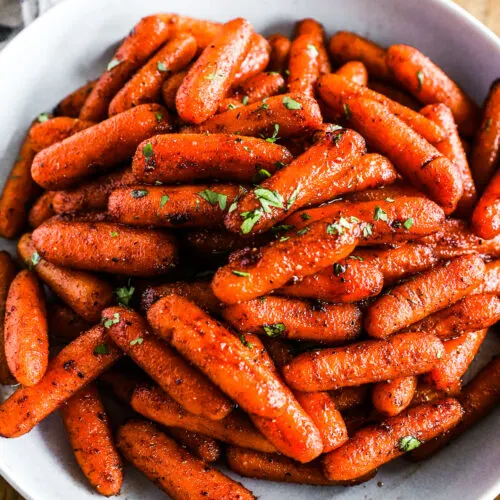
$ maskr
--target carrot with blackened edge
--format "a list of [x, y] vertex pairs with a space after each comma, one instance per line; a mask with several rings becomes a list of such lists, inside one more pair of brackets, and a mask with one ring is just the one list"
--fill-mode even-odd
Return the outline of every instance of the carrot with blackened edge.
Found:
[[404, 89], [408, 91], [424, 104], [442, 103], [448, 106], [453, 114], [459, 130], [465, 135], [471, 137], [476, 131], [479, 124], [479, 108], [456, 83], [449, 78], [436, 64], [415, 48], [407, 45], [393, 45], [387, 50], [386, 62], [389, 69], [394, 78]]
[[211, 463], [215, 462], [220, 458], [222, 451], [220, 443], [214, 439], [195, 432], [184, 429], [177, 428], [168, 428], [168, 433], [177, 440], [180, 444], [188, 449], [192, 453], [201, 460], [206, 463]]
[[485, 268], [483, 260], [479, 256], [471, 255], [456, 258], [427, 271], [411, 280], [396, 286], [389, 293], [378, 298], [366, 311], [364, 321], [365, 329], [371, 337], [384, 338], [424, 318], [429, 315], [453, 304], [470, 293], [483, 279]]
[[290, 39], [279, 33], [269, 35], [268, 39], [271, 49], [270, 53], [269, 70], [280, 73], [284, 73], [288, 65], [288, 60], [291, 43]]
[[289, 339], [306, 340], [329, 344], [355, 339], [361, 331], [361, 312], [358, 307], [353, 304], [329, 304], [319, 305], [298, 300], [281, 297], [267, 296], [226, 307], [222, 312], [223, 317], [233, 325], [237, 330], [262, 335], [275, 336]]
[[279, 165], [288, 165], [292, 160], [292, 155], [285, 147], [252, 137], [242, 137], [231, 134], [212, 134], [207, 136], [202, 134], [170, 134], [151, 137], [139, 145], [133, 159], [132, 167], [136, 180], [152, 184], [156, 181], [171, 183], [181, 182], [183, 183], [206, 179], [232, 180], [239, 182], [252, 182], [261, 170], [267, 176], [275, 172]]
[[78, 337], [82, 333], [90, 328], [90, 324], [63, 303], [59, 301], [55, 301], [48, 305], [48, 324], [50, 341], [53, 342], [66, 344]]
[[87, 272], [79, 271], [57, 266], [41, 258], [32, 241], [30, 234], [24, 234], [17, 244], [17, 250], [20, 257], [54, 293], [74, 311], [88, 322], [93, 323], [99, 321], [101, 311], [113, 302], [113, 290], [110, 284], [102, 278]]
[[368, 72], [365, 65], [359, 61], [351, 61], [346, 63], [338, 69], [335, 73], [340, 76], [358, 85], [365, 86], [368, 84]]
[[97, 122], [106, 118], [109, 104], [115, 95], [138, 69], [145, 64], [152, 54], [158, 50], [171, 34], [170, 25], [159, 15], [152, 15], [141, 19], [120, 45], [108, 65], [106, 70], [96, 82], [82, 107], [78, 118]]
[[486, 187], [472, 213], [471, 228], [475, 234], [484, 239], [493, 239], [500, 235], [500, 173], [497, 172]]
[[124, 457], [140, 470], [162, 490], [172, 498], [178, 500], [197, 498], [222, 498], [230, 500], [248, 500], [255, 499], [254, 495], [240, 484], [234, 481], [217, 470], [208, 466], [202, 461], [192, 455], [170, 438], [160, 431], [152, 424], [146, 421], [132, 421], [121, 426], [118, 432], [117, 445]]
[[398, 457], [456, 426], [461, 420], [463, 413], [462, 407], [456, 399], [448, 398], [434, 403], [424, 404], [407, 410], [397, 416], [391, 417], [378, 424], [366, 427], [356, 432], [349, 442], [340, 448], [328, 454], [324, 459], [323, 470], [327, 478], [334, 480], [350, 480], [355, 479]]
[[109, 116], [114, 115], [141, 104], [158, 102], [160, 95], [163, 82], [168, 75], [178, 72], [187, 66], [196, 53], [197, 47], [196, 40], [190, 34], [179, 34], [171, 39], [125, 84], [113, 98], [109, 106]]
[[288, 75], [287, 84], [289, 92], [295, 93], [299, 93], [313, 96], [316, 82], [320, 74], [320, 54], [316, 46], [317, 42], [317, 37], [312, 34], [302, 34], [292, 41], [290, 49], [288, 65]]
[[28, 217], [28, 222], [33, 229], [37, 227], [50, 218], [55, 215], [53, 207], [53, 200], [56, 192], [48, 191], [42, 194], [36, 201], [32, 206], [29, 212]]
[[47, 189], [64, 189], [74, 185], [82, 179], [96, 173], [102, 173], [127, 161], [133, 154], [140, 143], [145, 139], [153, 135], [170, 131], [169, 117], [165, 108], [157, 104], [143, 104], [117, 115], [71, 136], [59, 143], [54, 144], [36, 155], [31, 170], [34, 180], [43, 187]]
[[122, 357], [122, 353], [108, 338], [106, 328], [102, 326], [95, 326], [65, 347], [53, 358], [49, 362], [48, 368], [44, 376], [37, 385], [29, 387], [22, 387], [15, 392], [4, 402], [0, 406], [0, 436], [7, 437], [18, 437], [28, 432], [79, 390], [100, 375]]
[[444, 352], [443, 346], [439, 339], [432, 334], [418, 333], [407, 333], [393, 336], [386, 340], [364, 341], [344, 347], [340, 347], [321, 349], [302, 354], [295, 358], [283, 368], [283, 374], [287, 383], [294, 389], [309, 392], [335, 389], [347, 386], [355, 386], [368, 383], [385, 381], [427, 372], [435, 366]]
[[313, 44], [318, 53], [320, 75], [321, 74], [331, 73], [331, 67], [328, 54], [325, 45], [325, 35], [323, 26], [317, 21], [311, 18], [306, 18], [296, 23], [295, 30], [295, 39], [296, 39], [304, 35], [308, 35], [313, 37]]
[[58, 103], [54, 110], [54, 115], [58, 116], [74, 118], [78, 118], [81, 110], [88, 96], [91, 92], [98, 79], [90, 81], [73, 91]]
[[175, 101], [177, 92], [188, 72], [187, 68], [186, 70], [180, 71], [167, 78], [162, 85], [161, 93], [163, 102], [169, 111], [176, 112], [176, 105]]
[[4, 251], [0, 251], [0, 384], [9, 384], [14, 383], [14, 379], [9, 369], [6, 357], [5, 348], [5, 321], [6, 303], [9, 289], [11, 283], [15, 277], [16, 273], [16, 265], [10, 255]]
[[106, 496], [117, 495], [120, 491], [123, 482], [122, 461], [114, 445], [111, 427], [107, 414], [95, 384], [90, 384], [65, 402], [61, 408], [61, 415], [76, 459], [82, 471], [93, 488], [100, 494]]
[[19, 383], [25, 386], [33, 386], [41, 380], [47, 368], [49, 353], [47, 316], [44, 293], [34, 274], [30, 271], [24, 269], [15, 277], [10, 286], [5, 307], [5, 355], [10, 371]]
[[234, 77], [232, 84], [232, 91], [236, 90], [240, 84], [244, 83], [249, 79], [265, 70], [269, 63], [271, 50], [269, 42], [261, 35], [255, 32], [252, 37], [250, 47], [244, 59]]
[[159, 384], [162, 389], [189, 412], [211, 419], [218, 420], [228, 415], [232, 409], [232, 404], [215, 386], [192, 367], [165, 343], [150, 333], [146, 321], [138, 314], [133, 311], [117, 307], [105, 309], [102, 313], [104, 324], [109, 324], [108, 334], [113, 341]]
[[185, 121], [199, 124], [214, 115], [234, 80], [235, 76], [249, 49], [252, 39], [253, 30], [251, 25], [242, 18], [237, 18], [223, 25], [219, 33], [205, 49], [189, 70], [176, 95], [176, 107], [180, 117]]
[[372, 402], [374, 407], [382, 414], [388, 416], [393, 416], [397, 415], [410, 405], [414, 395], [417, 384], [417, 376], [409, 376], [407, 377], [402, 377], [387, 381], [378, 383], [373, 386], [372, 393]]

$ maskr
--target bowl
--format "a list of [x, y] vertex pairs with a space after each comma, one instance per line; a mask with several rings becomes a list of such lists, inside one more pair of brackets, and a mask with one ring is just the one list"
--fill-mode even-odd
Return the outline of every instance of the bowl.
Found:
[[[429, 56], [462, 85], [473, 98], [482, 103], [491, 82], [500, 75], [500, 40], [470, 15], [450, 1], [440, 0], [343, 0], [274, 0], [270, 2], [255, 1], [246, 3], [229, 0], [140, 0], [66, 0], [43, 16], [18, 35], [0, 54], [0, 180], [7, 176], [30, 121], [41, 112], [52, 109], [58, 100], [86, 81], [100, 74], [110, 59], [117, 43], [142, 16], [156, 12], [172, 12], [220, 21], [242, 16], [252, 22], [257, 30], [266, 34], [278, 31], [290, 34], [294, 21], [312, 16], [324, 23], [328, 35], [343, 28], [364, 35], [383, 45], [406, 43], [417, 47]], [[500, 449], [497, 430], [500, 419], [500, 407], [464, 436], [427, 462], [412, 464], [401, 459], [384, 466], [373, 481], [354, 487], [316, 487], [242, 479], [243, 483], [264, 500], [283, 498], [316, 500], [337, 499], [434, 499], [490, 500], [500, 493]], [[88, 486], [73, 457], [60, 417], [56, 412], [26, 436], [12, 440], [0, 439], [0, 474], [28, 500], [86, 500], [98, 497]], [[127, 466], [121, 498], [129, 500], [143, 498], [150, 500], [165, 498], [164, 494], [132, 467]], [[482, 358], [490, 358], [495, 347], [491, 342], [482, 347]], [[14, 250], [14, 244], [0, 239], [0, 248]], [[0, 389], [0, 398], [7, 394], [6, 389]]]

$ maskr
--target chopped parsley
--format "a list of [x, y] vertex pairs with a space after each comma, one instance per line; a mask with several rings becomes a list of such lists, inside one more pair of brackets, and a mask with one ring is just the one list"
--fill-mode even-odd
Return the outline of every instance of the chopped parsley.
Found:
[[156, 120], [159, 122], [161, 122], [163, 118], [163, 114], [158, 112], [156, 112], [155, 115]]
[[281, 231], [285, 232], [289, 230], [294, 228], [294, 226], [292, 225], [286, 225], [285, 224], [281, 225], [275, 226], [271, 228], [271, 232], [276, 233], [281, 232]]
[[403, 224], [405, 228], [405, 229], [409, 230], [414, 224], [414, 219], [412, 218], [408, 218]]
[[267, 99], [269, 98], [264, 98], [262, 101], [262, 103], [260, 107], [260, 109], [268, 109], [269, 107], [268, 103], [267, 105]]
[[132, 190], [131, 192], [131, 196], [136, 199], [144, 197], [148, 195], [150, 193], [146, 190], [142, 189], [138, 190]]
[[381, 208], [378, 206], [376, 206], [374, 212], [374, 221], [378, 221], [379, 220], [386, 222], [388, 221], [387, 213]]
[[350, 255], [348, 258], [350, 259], [357, 260], [361, 262], [365, 261], [364, 260], [362, 257], [354, 255]]
[[308, 44], [307, 49], [309, 53], [312, 57], [317, 57], [319, 54], [318, 50], [315, 45], [311, 44]]
[[388, 198], [385, 198], [385, 201], [390, 203], [394, 203], [395, 201], [396, 200], [390, 197], [386, 197]]
[[248, 277], [250, 273], [242, 271], [238, 270], [232, 270], [232, 273], [237, 276], [240, 277]]
[[305, 212], [301, 214], [301, 219], [304, 221], [310, 220], [312, 217], [307, 213]]
[[116, 289], [115, 293], [117, 297], [117, 302], [122, 305], [125, 306], [129, 306], [131, 300], [133, 296], [135, 291], [135, 287], [130, 285], [130, 281], [129, 279], [128, 286], [120, 287]]
[[162, 72], [166, 72], [167, 70], [166, 66], [163, 62], [159, 61], [157, 63], [157, 67], [158, 71]]
[[347, 269], [347, 266], [339, 263], [335, 263], [333, 267], [333, 271], [335, 275], [335, 276], [339, 276], [341, 274], [345, 273]]
[[373, 235], [373, 230], [372, 232], [373, 226], [371, 223], [367, 223], [363, 228], [362, 232], [364, 237], [366, 238]]
[[419, 446], [423, 443], [416, 438], [417, 437], [411, 436], [405, 436], [399, 440], [399, 444], [398, 446], [400, 451], [404, 452], [408, 452], [413, 450], [419, 447]]
[[245, 105], [247, 105], [249, 100], [249, 97], [246, 95], [245, 95], [242, 100], [242, 104]]
[[144, 342], [144, 338], [140, 337], [138, 337], [129, 342], [131, 346], [140, 345]]
[[42, 113], [41, 113], [37, 116], [37, 120], [40, 124], [41, 123], [45, 122], [49, 120], [49, 114], [46, 112]]
[[279, 124], [275, 123], [274, 125], [274, 129], [273, 134], [272, 136], [265, 139], [266, 141], [267, 142], [274, 143], [279, 139], [278, 135], [279, 129]]
[[268, 170], [264, 169], [260, 169], [257, 173], [252, 179], [255, 184], [257, 184], [263, 180], [267, 178], [271, 177], [271, 173]]
[[351, 112], [349, 107], [347, 103], [344, 103], [343, 105], [343, 109], [345, 117], [348, 121], [351, 117]]
[[232, 103], [229, 103], [228, 105], [228, 109], [231, 110], [235, 109], [238, 107], [236, 106]]
[[300, 236], [301, 236], [309, 232], [310, 231], [310, 227], [305, 227], [305, 228], [298, 230], [296, 234]]
[[213, 206], [219, 204], [220, 210], [225, 210], [227, 203], [227, 195], [219, 193], [207, 189], [198, 193], [197, 193], [200, 197], [207, 201]]
[[262, 187], [257, 187], [254, 191], [255, 195], [257, 199], [260, 203], [264, 212], [268, 213], [272, 212], [271, 211], [270, 207], [284, 208], [284, 202], [283, 198], [277, 191], [273, 191]]
[[260, 219], [262, 215], [262, 209], [255, 209], [257, 210], [244, 212], [240, 214], [244, 220], [240, 227], [243, 234], [246, 234], [250, 233], [254, 226]]
[[417, 88], [419, 92], [420, 90], [421, 92], [424, 81], [424, 75], [423, 71], [419, 70], [416, 75], [418, 84]]
[[239, 338], [242, 344], [246, 347], [250, 349], [253, 349], [253, 344], [247, 341], [243, 333], [240, 333]]
[[167, 195], [163, 195], [161, 198], [160, 205], [160, 209], [161, 207], [162, 209], [169, 200], [169, 196]]
[[299, 193], [300, 193], [300, 189], [298, 185], [297, 187], [292, 193], [287, 203], [286, 210], [289, 210], [296, 201]]
[[105, 354], [109, 354], [109, 348], [105, 343], [98, 345], [94, 348], [94, 354], [104, 355]]
[[298, 102], [292, 98], [288, 96], [284, 96], [282, 102], [287, 109], [290, 110], [298, 110], [302, 109], [302, 105]]
[[40, 262], [41, 258], [38, 252], [36, 250], [31, 256], [29, 261], [28, 262], [28, 269], [31, 270]]
[[210, 80], [212, 81], [218, 79], [216, 78], [220, 78], [224, 77], [224, 74], [222, 73], [217, 73], [219, 74], [213, 73], [206, 76], [205, 75], [205, 79]]
[[[344, 229], [349, 229], [353, 226], [344, 217], [340, 217], [338, 222], [333, 223], [327, 225], [327, 229], [326, 230], [327, 234], [336, 234], [341, 235], [344, 233]], [[351, 220], [353, 219], [352, 217]]]
[[143, 148], [142, 152], [143, 152], [144, 157], [148, 160], [152, 157], [153, 153], [154, 153], [153, 148], [151, 143], [147, 143]]
[[115, 58], [114, 58], [108, 63], [107, 67], [107, 71], [109, 71], [111, 70], [120, 64], [122, 62]]
[[111, 238], [115, 238], [120, 234], [116, 231], [111, 231], [110, 234]]
[[286, 331], [286, 327], [285, 324], [281, 323], [277, 323], [273, 324], [269, 324], [263, 325], [263, 329], [266, 334], [270, 337], [276, 337], [280, 336]]
[[106, 329], [108, 329], [113, 325], [118, 324], [120, 320], [120, 316], [119, 313], [114, 313], [113, 317], [108, 319], [104, 318], [102, 319], [102, 323]]

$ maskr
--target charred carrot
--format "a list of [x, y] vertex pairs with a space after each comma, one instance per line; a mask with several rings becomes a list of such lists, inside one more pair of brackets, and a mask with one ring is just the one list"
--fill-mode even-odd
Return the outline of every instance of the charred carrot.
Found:
[[55, 116], [58, 116], [74, 118], [78, 118], [81, 110], [88, 96], [91, 92], [94, 86], [98, 80], [89, 81], [68, 95], [58, 103], [54, 110]]
[[134, 27], [132, 31], [124, 40], [118, 48], [108, 65], [106, 70], [96, 82], [82, 107], [79, 115], [81, 119], [98, 122], [106, 118], [110, 101], [129, 79], [163, 44], [172, 33], [168, 22], [158, 15], [153, 15], [141, 19]]
[[115, 223], [99, 222], [85, 222], [65, 221], [61, 219], [53, 218], [35, 230], [32, 235], [33, 243], [42, 258], [57, 266], [62, 266], [79, 269], [139, 276], [151, 276], [165, 273], [174, 265], [177, 257], [177, 247], [174, 237], [166, 232], [126, 227]]
[[32, 206], [28, 215], [28, 219], [29, 223], [32, 228], [36, 228], [37, 227], [50, 218], [55, 215], [53, 207], [53, 201], [55, 193], [51, 191], [47, 191], [38, 198], [36, 202]]
[[284, 73], [288, 65], [288, 59], [291, 43], [290, 39], [283, 35], [278, 33], [269, 36], [268, 39], [271, 49], [270, 55], [269, 70], [274, 71], [280, 73]]
[[155, 104], [143, 104], [113, 117], [69, 137], [63, 141], [55, 144], [37, 154], [33, 162], [31, 169], [34, 180], [42, 186], [48, 189], [64, 189], [70, 187], [84, 178], [96, 173], [101, 173], [126, 161], [131, 157], [142, 140], [158, 133], [167, 132], [170, 128], [167, 111], [162, 106]]
[[139, 144], [132, 163], [133, 172], [137, 180], [151, 184], [157, 181], [169, 183], [181, 182], [186, 183], [206, 179], [233, 180], [239, 182], [251, 182], [259, 177], [259, 171], [264, 178], [275, 172], [278, 164], [283, 166], [291, 162], [292, 156], [286, 148], [258, 138], [240, 136], [229, 134], [212, 134], [207, 136], [200, 134], [167, 134], [153, 137]]
[[419, 321], [429, 315], [453, 304], [471, 292], [483, 279], [485, 269], [484, 263], [480, 257], [473, 255], [456, 258], [425, 272], [412, 280], [396, 286], [389, 293], [378, 298], [367, 310], [365, 316], [365, 327], [370, 336], [384, 338], [399, 330]]
[[115, 363], [122, 355], [121, 351], [109, 341], [105, 326], [95, 326], [65, 347], [53, 358], [49, 362], [48, 368], [44, 376], [39, 383], [33, 386], [20, 388], [0, 405], [0, 435], [4, 437], [18, 437], [28, 432], [47, 416], [55, 410], [65, 401]]
[[4, 251], [0, 251], [0, 384], [7, 384], [14, 383], [14, 379], [9, 369], [5, 353], [5, 324], [6, 302], [10, 285], [16, 274], [16, 266], [13, 260], [8, 253]]
[[123, 480], [122, 461], [115, 447], [109, 420], [95, 384], [90, 384], [65, 402], [61, 408], [61, 413], [75, 457], [82, 471], [93, 488], [100, 494], [106, 496], [117, 495], [121, 488]]
[[483, 193], [473, 211], [471, 223], [471, 228], [475, 234], [484, 239], [493, 239], [500, 235], [500, 173], [497, 172], [486, 187]]
[[431, 334], [419, 333], [406, 333], [393, 336], [386, 340], [364, 341], [344, 347], [330, 348], [312, 351], [299, 355], [283, 368], [283, 374], [288, 384], [294, 389], [309, 392], [336, 389], [342, 387], [382, 381], [419, 374], [427, 372], [435, 366], [444, 353], [443, 345], [438, 338]]
[[417, 384], [417, 376], [407, 376], [375, 384], [372, 390], [372, 401], [374, 408], [384, 415], [389, 416], [396, 416], [411, 404]]
[[346, 63], [337, 70], [336, 74], [358, 85], [365, 86], [368, 84], [368, 72], [365, 65], [359, 61], [351, 61]]
[[220, 458], [222, 451], [220, 443], [214, 439], [195, 432], [184, 429], [176, 428], [168, 428], [168, 433], [198, 458], [207, 463], [211, 463], [215, 462]]
[[32, 241], [30, 234], [24, 234], [19, 241], [17, 248], [19, 256], [57, 296], [79, 315], [89, 322], [94, 323], [100, 320], [100, 314], [103, 309], [111, 304], [113, 300], [113, 290], [110, 284], [101, 278], [89, 273], [56, 266], [41, 258]]
[[313, 96], [316, 82], [320, 74], [320, 53], [317, 47], [317, 37], [312, 34], [302, 34], [292, 41], [289, 54], [288, 71], [289, 73], [287, 83], [289, 92], [295, 93], [299, 93]]
[[269, 42], [261, 35], [255, 32], [252, 37], [250, 47], [244, 59], [234, 77], [232, 84], [232, 89], [233, 91], [241, 84], [245, 82], [249, 79], [265, 70], [269, 63], [271, 50]]
[[53, 341], [65, 344], [75, 339], [82, 333], [88, 330], [91, 325], [62, 302], [57, 301], [48, 305], [48, 320], [50, 340]]
[[381, 423], [361, 429], [342, 447], [328, 454], [325, 458], [323, 465], [323, 470], [327, 478], [334, 480], [349, 480], [357, 478], [419, 446], [424, 442], [446, 432], [458, 424], [462, 417], [463, 411], [461, 406], [457, 400], [450, 398], [433, 403], [425, 404], [409, 409], [397, 416], [388, 418]]
[[415, 48], [407, 45], [394, 45], [388, 48], [386, 60], [388, 68], [395, 79], [404, 89], [408, 91], [424, 104], [442, 103], [447, 105], [453, 114], [459, 130], [466, 136], [470, 136], [475, 133], [479, 124], [479, 108], [441, 69], [422, 53]]

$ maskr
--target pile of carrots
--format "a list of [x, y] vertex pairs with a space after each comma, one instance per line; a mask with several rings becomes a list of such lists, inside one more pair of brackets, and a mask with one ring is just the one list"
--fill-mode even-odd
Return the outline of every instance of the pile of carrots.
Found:
[[[297, 23], [292, 40], [279, 33], [264, 39], [244, 18], [222, 24], [171, 14], [157, 14], [142, 19], [122, 42], [103, 74], [60, 101], [53, 114], [43, 113], [34, 120], [0, 198], [0, 236], [17, 239], [22, 271], [6, 252], [0, 252], [0, 383], [21, 385], [0, 407], [0, 436], [13, 439], [26, 433], [59, 408], [76, 458], [89, 483], [102, 495], [118, 495], [123, 481], [122, 456], [173, 498], [248, 499], [254, 494], [210, 464], [223, 460], [241, 476], [318, 485], [351, 485], [373, 478], [379, 466], [406, 453], [415, 460], [429, 457], [492, 410], [500, 400], [500, 358], [494, 358], [465, 386], [461, 381], [491, 328], [500, 318], [500, 112], [500, 84], [495, 82], [481, 110], [443, 71], [414, 47], [398, 44], [385, 49], [351, 32], [337, 32], [327, 44], [321, 23], [308, 18]], [[137, 414], [113, 433], [100, 392], [108, 392]]]

